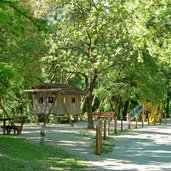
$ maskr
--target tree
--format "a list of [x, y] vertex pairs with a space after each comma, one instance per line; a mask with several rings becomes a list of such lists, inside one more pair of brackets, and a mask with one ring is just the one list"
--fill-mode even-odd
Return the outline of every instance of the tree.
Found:
[[[47, 32], [47, 23], [45, 19], [37, 18], [34, 14], [34, 5], [31, 0], [27, 1], [15, 1], [11, 0], [7, 1], [3, 0], [0, 3], [0, 62], [2, 66], [1, 73], [3, 83], [0, 88], [1, 94], [1, 99], [3, 99], [3, 106], [1, 102], [1, 107], [7, 116], [8, 111], [13, 112], [15, 106], [18, 102], [21, 95], [21, 91], [26, 87], [32, 86], [38, 82], [38, 78], [42, 76], [42, 64], [41, 60], [45, 53], [46, 47], [44, 39], [44, 32]], [[20, 84], [22, 81], [22, 85]]]
[[30, 9], [30, 1], [22, 2], [24, 1], [1, 1], [0, 4], [0, 42], [0, 61], [13, 64], [18, 70], [21, 74], [21, 78], [28, 83], [31, 82], [33, 83], [35, 78], [39, 77], [42, 72], [41, 67], [41, 57], [44, 55], [46, 48], [42, 34], [46, 27], [47, 27], [46, 20], [36, 18], [33, 13], [34, 11]]
[[51, 37], [50, 41], [51, 47], [49, 56], [47, 60], [51, 59], [51, 62], [56, 63], [56, 66], [60, 66], [67, 73], [76, 73], [81, 75], [85, 80], [85, 89], [87, 92], [88, 118], [88, 128], [94, 128], [93, 124], [92, 115], [92, 110], [93, 92], [97, 86], [97, 82], [101, 75], [104, 76], [103, 74], [119, 63], [122, 58], [126, 53], [126, 51], [129, 46], [126, 35], [128, 31], [124, 28], [125, 20], [128, 16], [122, 2], [115, 1], [110, 3], [110, 4], [105, 1], [91, 1], [93, 0], [85, 1], [79, 1], [73, 0], [71, 1], [58, 1], [53, 12], [56, 11], [56, 20], [54, 26], [54, 33]]
[[8, 93], [9, 95], [12, 86], [14, 86], [15, 82], [16, 73], [13, 67], [5, 63], [1, 62], [0, 65], [0, 106], [6, 116], [10, 116], [9, 115], [6, 111], [3, 102], [4, 104], [4, 98]]
[[138, 48], [140, 53], [139, 54], [141, 60], [142, 58], [142, 52], [141, 54], [142, 49], [146, 49], [151, 57], [155, 58], [156, 62], [157, 63], [162, 76], [161, 82], [165, 81], [165, 96], [161, 96], [166, 98], [166, 108], [167, 116], [169, 112], [170, 90], [171, 92], [169, 83], [170, 78], [168, 77], [170, 68], [170, 58], [171, 42], [170, 33], [171, 35], [170, 24], [170, 19], [171, 5], [169, 0], [163, 0], [161, 1], [136, 1], [133, 6], [132, 1], [128, 1], [129, 7], [130, 5], [129, 11], [133, 13], [135, 19], [134, 22], [135, 27], [132, 27], [132, 36], [137, 39], [133, 39], [136, 40], [137, 44], [136, 48]]

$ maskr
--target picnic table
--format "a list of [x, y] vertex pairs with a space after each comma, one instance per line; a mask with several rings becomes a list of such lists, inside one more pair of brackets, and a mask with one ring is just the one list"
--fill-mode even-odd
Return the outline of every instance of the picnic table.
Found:
[[[24, 124], [27, 118], [28, 117], [22, 116], [21, 117], [9, 118], [0, 118], [0, 121], [3, 121], [3, 125], [2, 123], [1, 127], [3, 130], [3, 135], [8, 134], [8, 136], [11, 132], [12, 129], [14, 132], [15, 135], [17, 130], [17, 134], [21, 134], [23, 128], [23, 124]], [[8, 123], [7, 125], [7, 121], [9, 121]]]
[[3, 134], [7, 133], [6, 132], [6, 121], [10, 121], [15, 118], [0, 118], [0, 121], [3, 121], [3, 125], [1, 127], [3, 130]]

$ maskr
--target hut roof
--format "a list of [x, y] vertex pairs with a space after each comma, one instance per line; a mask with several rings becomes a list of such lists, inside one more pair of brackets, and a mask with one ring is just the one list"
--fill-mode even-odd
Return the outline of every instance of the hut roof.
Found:
[[33, 92], [31, 93], [40, 92], [55, 92], [59, 91], [63, 94], [74, 95], [85, 95], [85, 91], [80, 90], [80, 89], [73, 85], [63, 84], [46, 83], [45, 83], [40, 84], [37, 88], [35, 88], [30, 90], [26, 90], [23, 92]]

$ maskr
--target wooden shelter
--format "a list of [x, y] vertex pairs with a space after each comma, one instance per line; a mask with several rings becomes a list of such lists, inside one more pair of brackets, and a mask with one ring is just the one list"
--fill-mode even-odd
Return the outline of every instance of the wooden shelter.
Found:
[[85, 92], [72, 85], [64, 84], [58, 84], [46, 83], [42, 83], [36, 88], [28, 90], [24, 90], [25, 93], [32, 93], [33, 95], [33, 110], [32, 108], [33, 113], [38, 115], [43, 114], [47, 115], [52, 114], [59, 115], [63, 114], [67, 114], [69, 116], [70, 114], [77, 115], [75, 114], [79, 115], [82, 113], [81, 108], [81, 96], [85, 95]]

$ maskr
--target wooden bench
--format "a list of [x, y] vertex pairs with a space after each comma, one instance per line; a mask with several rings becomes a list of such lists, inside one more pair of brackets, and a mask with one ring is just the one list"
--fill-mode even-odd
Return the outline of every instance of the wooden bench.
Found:
[[99, 119], [108, 118], [113, 119], [114, 117], [114, 112], [93, 112], [92, 114], [94, 119]]
[[11, 134], [11, 130], [15, 131], [14, 132], [15, 135], [17, 131], [17, 134], [21, 134], [23, 127], [23, 126], [26, 121], [27, 117], [23, 116], [19, 116], [21, 117], [17, 117], [10, 121], [11, 122], [7, 125], [3, 126], [0, 127], [4, 129], [5, 126], [5, 133], [6, 131], [8, 135]]

